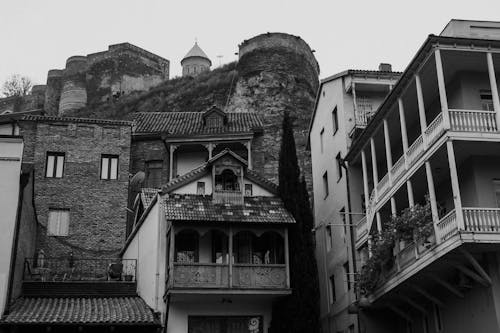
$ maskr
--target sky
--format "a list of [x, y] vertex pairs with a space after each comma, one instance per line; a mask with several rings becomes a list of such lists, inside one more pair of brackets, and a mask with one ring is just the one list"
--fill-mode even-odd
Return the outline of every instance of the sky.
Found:
[[170, 60], [170, 77], [180, 76], [181, 70], [180, 61], [197, 39], [200, 46], [212, 60], [214, 67], [237, 60], [238, 43], [259, 34], [269, 32], [284, 32], [302, 37], [312, 48], [320, 65], [320, 77], [324, 78], [346, 69], [376, 69], [381, 61], [393, 64], [393, 70], [403, 70], [429, 34], [439, 34], [451, 18], [500, 21], [500, 0], [459, 1], [455, 0], [421, 0], [417, 1], [397, 0], [323, 0], [253, 0], [249, 1], [231, 0], [191, 0], [187, 1], [157, 0], [84, 0], [0, 0], [0, 84], [13, 73], [29, 76], [35, 84], [45, 84], [48, 69], [64, 69], [66, 58], [75, 55], [82, 55], [107, 50], [108, 45], [129, 42]]

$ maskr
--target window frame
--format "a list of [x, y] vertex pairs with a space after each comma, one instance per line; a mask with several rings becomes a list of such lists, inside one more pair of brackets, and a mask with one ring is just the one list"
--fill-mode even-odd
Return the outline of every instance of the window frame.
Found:
[[[146, 183], [148, 187], [157, 188], [161, 186], [162, 179], [163, 163], [165, 161], [156, 159], [154, 160], [149, 160], [145, 162], [145, 169]], [[152, 180], [151, 176], [153, 170], [159, 172], [159, 182], [158, 187], [154, 186], [151, 186], [155, 184], [151, 184]], [[102, 166], [102, 161], [101, 163], [101, 168]]]
[[328, 171], [325, 171], [322, 176], [323, 182], [324, 199], [326, 199], [329, 195], [329, 190], [328, 175]]
[[341, 152], [338, 152], [338, 153], [335, 158], [336, 159], [337, 173], [337, 182], [339, 182], [342, 178], [343, 177], [342, 164], [341, 165], [342, 157]]
[[320, 132], [320, 151], [323, 155], [324, 151], [324, 134], [325, 130], [324, 127], [323, 127]]
[[[206, 183], [203, 181], [198, 181], [197, 184], [197, 195], [205, 195], [206, 193]], [[199, 193], [202, 191], [200, 191], [201, 187], [203, 189], [203, 193]]]
[[332, 122], [333, 136], [337, 133], [339, 128], [338, 115], [338, 109], [336, 105], [332, 111]]
[[[101, 180], [110, 180], [108, 181], [114, 180], [118, 180], [119, 178], [119, 155], [109, 154], [101, 154], [100, 171], [99, 176]], [[111, 178], [112, 165], [111, 161], [116, 158], [116, 178]], [[105, 159], [108, 159], [108, 162], [106, 176], [108, 178], [103, 178], [103, 164]]]
[[[64, 178], [65, 164], [65, 157], [66, 153], [64, 152], [59, 152], [47, 151], [46, 153], [45, 170], [45, 178], [57, 178], [59, 179]], [[61, 175], [57, 177], [58, 161], [58, 157], [62, 157], [62, 164]], [[49, 167], [48, 169], [49, 163], [49, 157], [54, 157], [54, 162], [52, 167], [52, 171], [50, 176], [48, 175]]]
[[[48, 214], [47, 217], [47, 236], [50, 237], [68, 237], [69, 235], [70, 221], [70, 209], [66, 208], [49, 208]], [[59, 232], [57, 234], [48, 232], [53, 228], [50, 227], [51, 221], [51, 213], [61, 213], [64, 212], [68, 214], [67, 219], [66, 234], [60, 234], [61, 229], [61, 225], [59, 221], [58, 223], [57, 231]]]

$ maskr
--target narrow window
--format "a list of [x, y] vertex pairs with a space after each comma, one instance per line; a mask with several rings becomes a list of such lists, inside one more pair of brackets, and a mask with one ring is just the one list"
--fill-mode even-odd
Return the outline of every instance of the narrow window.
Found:
[[61, 178], [63, 177], [65, 157], [65, 153], [57, 152], [47, 152], [46, 165], [46, 177], [49, 178]]
[[200, 195], [205, 195], [205, 182], [197, 182], [197, 194]]
[[342, 208], [339, 212], [341, 220], [343, 225], [344, 235], [346, 238], [347, 234], [347, 226], [346, 219], [345, 208]]
[[436, 329], [437, 332], [441, 332], [443, 328], [442, 325], [442, 320], [439, 306], [435, 304], [434, 305], [434, 313]]
[[349, 262], [345, 262], [343, 266], [345, 274], [347, 285], [347, 290], [349, 291], [351, 288], [350, 277]]
[[325, 173], [323, 175], [323, 182], [324, 194], [324, 198], [326, 198], [329, 194], [328, 179], [328, 175], [326, 170]]
[[49, 209], [48, 221], [47, 230], [47, 236], [68, 236], [69, 232], [69, 210], [65, 209]]
[[338, 117], [337, 108], [336, 106], [332, 112], [332, 121], [333, 131], [333, 135], [335, 135], [338, 129]]
[[154, 160], [152, 161], [147, 161], [146, 164], [146, 186], [150, 188], [157, 188], [161, 187], [161, 176], [163, 165], [163, 161], [161, 160]]
[[252, 184], [245, 184], [245, 196], [249, 197], [253, 196], [253, 189]]
[[105, 154], [101, 155], [101, 179], [109, 180], [113, 180], [117, 179], [118, 173], [118, 156], [116, 155], [103, 155]]
[[329, 279], [329, 289], [330, 303], [332, 304], [336, 302], [335, 282], [335, 276], [333, 275], [331, 275]]
[[343, 174], [342, 169], [342, 159], [340, 151], [336, 156], [337, 175], [337, 180], [339, 180], [341, 179]]
[[326, 225], [326, 241], [325, 239], [326, 244], [326, 248], [327, 252], [331, 250], [332, 246], [332, 232], [331, 227], [330, 225]]
[[324, 151], [324, 141], [323, 143], [324, 135], [324, 128], [323, 128], [320, 133], [320, 150], [322, 154]]

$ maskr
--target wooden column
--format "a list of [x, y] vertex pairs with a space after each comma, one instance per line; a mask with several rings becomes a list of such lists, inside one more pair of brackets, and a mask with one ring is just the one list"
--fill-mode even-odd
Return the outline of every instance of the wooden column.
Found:
[[174, 175], [173, 170], [174, 164], [173, 160], [174, 156], [174, 152], [177, 148], [177, 146], [175, 145], [170, 144], [169, 148], [169, 152], [170, 156], [169, 157], [169, 181], [171, 181], [172, 180]]
[[229, 246], [228, 253], [229, 256], [228, 261], [228, 270], [229, 268], [228, 275], [228, 284], [229, 288], [232, 288], [233, 282], [232, 275], [233, 277], [233, 233], [232, 226], [229, 226], [228, 248]]
[[496, 114], [497, 130], [498, 131], [500, 131], [500, 103], [497, 84], [496, 81], [496, 77], [493, 60], [491, 51], [487, 53], [487, 58], [488, 70], [490, 82], [492, 97], [494, 109]]
[[437, 224], [439, 220], [435, 190], [433, 179], [432, 171], [430, 162], [429, 161], [425, 161], [426, 176], [428, 185], [428, 189], [431, 207], [432, 216], [433, 220], [434, 231], [436, 236], [436, 239], [439, 243], [437, 228]]
[[427, 127], [427, 125], [425, 113], [425, 108], [421, 83], [419, 75], [415, 75], [415, 79], [417, 95], [418, 108], [419, 114], [421, 133], [423, 138], [424, 148], [426, 148], [425, 131]]
[[170, 286], [168, 287], [172, 287], [174, 283], [174, 271], [175, 251], [175, 232], [173, 224], [171, 224], [170, 231], [170, 238], [169, 259], [169, 274]]
[[455, 208], [456, 218], [457, 222], [457, 226], [459, 230], [465, 230], [464, 224], [464, 220], [461, 200], [460, 189], [454, 151], [453, 143], [450, 139], [447, 143], [447, 150], [450, 173], [451, 182], [452, 186], [452, 190]]
[[376, 214], [377, 230], [380, 234], [382, 230], [382, 223], [380, 214], [377, 210]]
[[248, 168], [251, 169], [252, 169], [252, 163], [251, 146], [251, 140], [250, 140], [246, 142], [247, 154], [247, 158]]
[[372, 162], [373, 182], [374, 187], [375, 199], [378, 200], [378, 193], [377, 189], [378, 181], [378, 170], [377, 165], [376, 152], [375, 145], [373, 137], [370, 140], [371, 152]]
[[449, 116], [447, 99], [446, 90], [445, 80], [443, 70], [441, 55], [439, 49], [435, 49], [435, 56], [436, 68], [438, 84], [440, 99], [443, 122], [444, 129], [450, 129], [450, 120]]
[[288, 228], [285, 228], [284, 232], [285, 240], [284, 238], [285, 251], [285, 255], [286, 275], [286, 287], [289, 288], [290, 288], [290, 269], [289, 250], [289, 245], [288, 232]]
[[403, 150], [403, 154], [406, 168], [408, 168], [407, 161], [407, 153], [409, 145], [408, 144], [408, 140], [406, 122], [403, 102], [401, 98], [398, 98], [398, 108], [399, 112], [400, 124], [402, 140]]
[[355, 83], [353, 81], [352, 83], [352, 92], [353, 100], [353, 104], [355, 116], [356, 119], [357, 113], [357, 100], [355, 87]]
[[391, 172], [393, 163], [392, 160], [392, 155], [391, 148], [389, 131], [387, 119], [383, 119], [384, 138], [385, 144], [386, 155], [387, 171], [389, 183], [392, 187], [392, 174]]
[[369, 200], [369, 193], [368, 180], [367, 167], [366, 158], [364, 150], [362, 150], [361, 153], [362, 163], [363, 183], [364, 194], [365, 198], [364, 197], [365, 205], [365, 209], [368, 210]]
[[392, 197], [390, 198], [391, 210], [391, 214], [394, 216], [398, 215], [397, 214], [397, 209], [396, 202], [394, 197]]
[[412, 183], [410, 179], [408, 179], [406, 183], [407, 187], [407, 191], [409, 204], [409, 207], [413, 207], [414, 205], [414, 197], [413, 192]]

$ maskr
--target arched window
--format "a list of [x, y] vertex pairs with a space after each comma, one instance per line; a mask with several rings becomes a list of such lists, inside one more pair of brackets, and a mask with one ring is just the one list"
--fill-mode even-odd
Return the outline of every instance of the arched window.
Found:
[[258, 237], [255, 252], [259, 254], [263, 264], [285, 264], [284, 255], [284, 241], [281, 235], [275, 232], [267, 232]]
[[235, 263], [260, 263], [258, 257], [255, 256], [254, 251], [254, 246], [256, 242], [256, 236], [248, 231], [243, 231], [238, 233], [234, 236], [233, 243], [233, 254], [235, 258]]
[[196, 231], [190, 230], [186, 230], [178, 233], [175, 237], [175, 262], [187, 262], [185, 263], [194, 262], [198, 262], [199, 258], [199, 235]]
[[217, 230], [211, 230], [212, 251], [212, 255], [211, 262], [214, 263], [224, 264], [228, 263], [228, 236], [221, 231]]
[[220, 175], [216, 175], [215, 178], [216, 190], [233, 191], [240, 191], [240, 186], [238, 178], [235, 173], [231, 170], [229, 169], [225, 169]]

